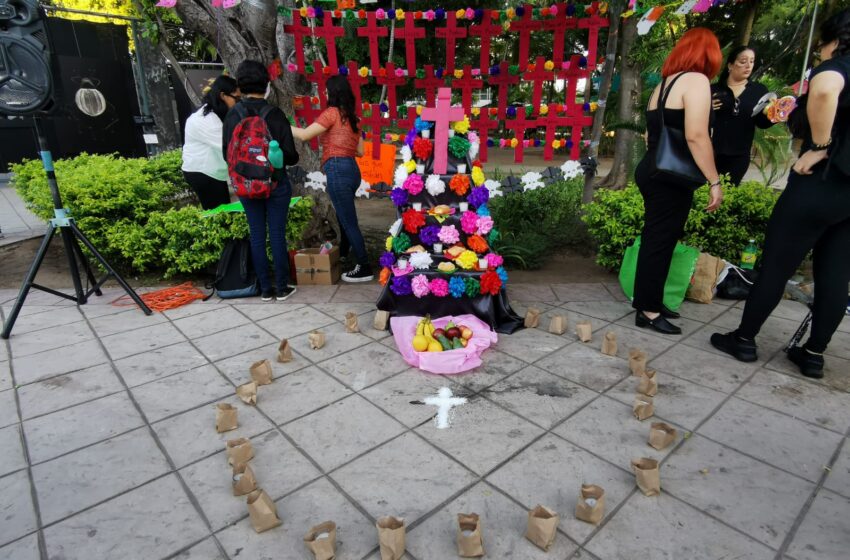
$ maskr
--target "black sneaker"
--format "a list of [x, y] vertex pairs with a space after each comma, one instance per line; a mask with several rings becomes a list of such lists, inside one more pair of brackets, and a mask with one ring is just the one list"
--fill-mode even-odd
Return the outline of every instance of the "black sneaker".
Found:
[[346, 282], [366, 282], [370, 281], [374, 278], [371, 266], [358, 264], [350, 271], [342, 275], [342, 280]]
[[263, 291], [261, 295], [261, 300], [264, 302], [271, 302], [274, 297], [274, 292], [272, 291]]
[[651, 319], [641, 311], [636, 312], [635, 322], [636, 326], [643, 328], [649, 328], [662, 334], [675, 335], [683, 334], [681, 328], [671, 323], [662, 315], [660, 315], [654, 319]]
[[296, 288], [292, 286], [288, 286], [283, 289], [277, 291], [276, 300], [280, 302], [284, 301], [294, 294], [296, 292]]
[[737, 330], [726, 334], [716, 333], [712, 334], [710, 341], [715, 348], [733, 356], [738, 360], [744, 362], [755, 362], [758, 358], [756, 341], [743, 339], [737, 335]]
[[824, 377], [823, 369], [824, 365], [824, 359], [822, 355], [815, 354], [808, 352], [804, 347], [794, 346], [786, 352], [789, 360], [798, 366], [802, 375], [812, 378], [819, 379]]

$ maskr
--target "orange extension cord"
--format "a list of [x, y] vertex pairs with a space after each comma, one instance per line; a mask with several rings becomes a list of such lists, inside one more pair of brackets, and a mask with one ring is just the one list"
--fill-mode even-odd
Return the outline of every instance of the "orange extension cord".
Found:
[[[196, 288], [190, 281], [179, 285], [146, 293], [140, 295], [140, 299], [151, 309], [155, 311], [164, 311], [177, 308], [188, 304], [195, 300], [204, 299], [209, 295]], [[124, 295], [111, 302], [114, 306], [136, 306], [135, 302], [127, 295]]]

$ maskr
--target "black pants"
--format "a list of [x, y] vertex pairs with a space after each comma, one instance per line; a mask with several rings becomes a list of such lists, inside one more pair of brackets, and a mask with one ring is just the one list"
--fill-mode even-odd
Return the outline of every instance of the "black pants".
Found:
[[633, 307], [639, 311], [660, 312], [662, 308], [664, 288], [676, 244], [683, 234], [693, 199], [693, 191], [688, 187], [670, 182], [651, 179], [649, 175], [649, 160], [645, 157], [638, 166], [635, 173], [636, 182], [644, 199], [645, 213], [645, 224], [642, 233], [635, 280]]
[[717, 169], [720, 174], [729, 174], [732, 182], [736, 186], [740, 184], [750, 165], [751, 159], [749, 154], [731, 155], [719, 154], [715, 154], [715, 160]]
[[847, 303], [847, 291], [850, 280], [850, 178], [823, 180], [819, 169], [812, 175], [804, 176], [791, 172], [787, 186], [775, 207], [768, 225], [760, 274], [748, 297], [738, 332], [740, 336], [750, 339], [755, 337], [764, 323], [782, 298], [787, 280], [793, 275], [809, 251], [813, 249], [813, 268], [815, 288], [811, 334], [806, 346], [810, 351], [823, 353], [843, 318]]
[[230, 195], [227, 182], [217, 180], [203, 173], [197, 172], [184, 172], [183, 173], [187, 182], [196, 194], [201, 204], [202, 208], [206, 210], [213, 209], [222, 204], [230, 204]]

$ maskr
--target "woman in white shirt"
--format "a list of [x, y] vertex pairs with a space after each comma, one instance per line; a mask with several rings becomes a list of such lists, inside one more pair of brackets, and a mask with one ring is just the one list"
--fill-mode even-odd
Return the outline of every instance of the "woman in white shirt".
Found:
[[203, 99], [203, 105], [188, 118], [185, 126], [182, 171], [187, 182], [196, 194], [204, 209], [211, 209], [230, 202], [230, 194], [227, 181], [228, 169], [222, 154], [223, 121], [227, 113], [240, 99], [240, 95], [236, 80], [228, 76], [218, 76], [210, 87]]

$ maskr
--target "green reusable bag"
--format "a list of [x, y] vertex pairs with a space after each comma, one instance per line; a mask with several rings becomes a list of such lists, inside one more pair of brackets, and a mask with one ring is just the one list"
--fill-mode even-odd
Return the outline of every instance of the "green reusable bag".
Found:
[[[677, 311], [683, 302], [696, 268], [696, 264], [699, 257], [699, 250], [681, 243], [676, 244], [668, 275], [664, 287], [663, 304], [672, 311]], [[639, 235], [633, 245], [627, 248], [624, 255], [619, 275], [620, 284], [625, 294], [632, 301], [634, 297], [634, 287], [637, 263], [641, 240]]]

